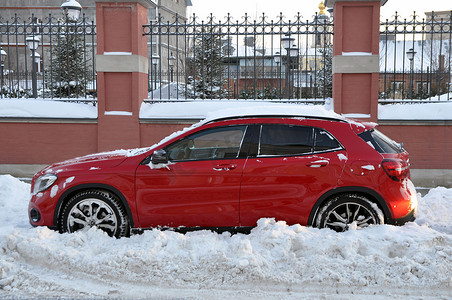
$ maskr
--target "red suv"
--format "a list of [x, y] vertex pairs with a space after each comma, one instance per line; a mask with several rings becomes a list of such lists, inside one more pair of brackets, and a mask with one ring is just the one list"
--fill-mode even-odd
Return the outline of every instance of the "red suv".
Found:
[[285, 221], [289, 224], [298, 224], [343, 231], [352, 228], [362, 228], [375, 224], [402, 224], [415, 218], [417, 207], [416, 191], [410, 180], [408, 154], [402, 147], [375, 129], [375, 125], [360, 123], [338, 117], [286, 116], [247, 116], [218, 119], [202, 122], [147, 149], [126, 150], [91, 155], [51, 165], [35, 175], [32, 181], [32, 196], [29, 206], [29, 216], [32, 226], [47, 226], [63, 232], [72, 232], [96, 226], [114, 237], [128, 236], [131, 231], [149, 228], [209, 228], [219, 230], [245, 229], [255, 226], [258, 219], [266, 217]]

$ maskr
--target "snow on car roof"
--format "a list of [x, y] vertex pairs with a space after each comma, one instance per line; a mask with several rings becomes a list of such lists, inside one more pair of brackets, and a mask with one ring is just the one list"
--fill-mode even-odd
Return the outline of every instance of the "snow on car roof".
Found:
[[300, 116], [304, 116], [339, 119], [345, 118], [331, 111], [326, 109], [321, 105], [294, 104], [257, 101], [249, 100], [250, 101], [230, 100], [213, 100], [205, 101], [197, 100], [188, 102], [177, 102], [155, 103], [151, 104], [143, 103], [140, 112], [140, 118], [161, 119], [180, 119], [201, 120], [210, 121], [216, 119], [259, 115]]
[[314, 105], [305, 105], [283, 104], [274, 104], [270, 103], [266, 105], [256, 106], [258, 105], [231, 108], [218, 110], [208, 113], [202, 123], [206, 123], [223, 119], [227, 119], [247, 117], [304, 117], [330, 119], [344, 121], [348, 120], [340, 115], [326, 109], [322, 106]]

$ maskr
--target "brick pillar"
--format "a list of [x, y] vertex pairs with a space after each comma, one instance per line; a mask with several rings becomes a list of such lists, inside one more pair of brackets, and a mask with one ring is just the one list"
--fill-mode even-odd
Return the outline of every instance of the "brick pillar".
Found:
[[377, 122], [378, 118], [378, 91], [379, 69], [379, 38], [380, 16], [380, 3], [384, 4], [388, 0], [327, 0], [325, 4], [329, 7], [333, 7], [334, 21], [333, 60], [333, 87], [334, 109], [337, 113], [367, 121]]
[[147, 14], [148, 0], [122, 0], [118, 2], [111, 0], [96, 0], [97, 48], [96, 60], [98, 100], [98, 151], [104, 151], [125, 148], [134, 148], [140, 146], [139, 110], [142, 102], [147, 96], [147, 74], [148, 70], [147, 47], [147, 38], [142, 35], [142, 25], [147, 23]]

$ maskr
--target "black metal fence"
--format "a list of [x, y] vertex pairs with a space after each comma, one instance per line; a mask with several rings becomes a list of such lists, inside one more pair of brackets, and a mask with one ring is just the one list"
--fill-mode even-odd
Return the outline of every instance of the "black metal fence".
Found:
[[442, 100], [452, 100], [452, 85], [451, 74], [452, 52], [452, 11], [438, 12], [426, 13], [424, 19], [414, 13], [409, 20], [403, 19], [396, 13], [392, 20], [381, 21], [380, 32], [380, 99], [387, 100], [398, 99], [415, 99], [422, 100], [427, 99], [431, 101]]
[[[280, 15], [274, 21], [264, 14], [255, 20], [246, 15], [236, 21], [229, 15], [218, 21], [213, 15], [203, 22], [194, 15], [189, 19], [177, 17], [171, 20], [157, 19], [143, 26], [143, 34], [148, 37], [149, 73], [149, 100], [154, 101], [169, 99], [182, 101], [194, 99], [266, 99], [319, 102], [332, 95], [332, 63], [333, 21], [324, 12], [305, 19], [298, 13], [292, 21]], [[33, 97], [63, 99], [95, 99], [97, 94], [95, 63], [96, 41], [96, 25], [84, 17], [77, 23], [48, 16], [44, 21], [32, 16], [24, 21], [16, 16], [10, 19], [2, 19], [0, 11], [1, 71], [1, 98]], [[452, 12], [428, 13], [422, 18], [414, 14], [409, 20], [403, 19], [396, 13], [392, 19], [380, 22], [380, 64], [379, 97], [381, 102], [402, 101], [425, 101], [452, 100], [451, 64], [452, 60]]]
[[88, 21], [84, 16], [77, 22], [55, 18], [50, 15], [44, 20], [40, 20], [33, 15], [25, 21], [16, 15], [11, 19], [6, 20], [0, 16], [0, 35], [2, 60], [1, 67], [1, 98], [69, 98], [88, 99], [96, 96], [95, 48], [96, 42], [96, 27], [93, 21]]
[[332, 75], [331, 70], [333, 22], [324, 14], [317, 14], [309, 20], [305, 20], [298, 14], [294, 21], [286, 20], [281, 14], [275, 22], [263, 14], [258, 20], [253, 20], [246, 15], [240, 20], [234, 20], [229, 14], [223, 22], [211, 15], [207, 21], [199, 21], [194, 15], [189, 20], [177, 17], [171, 21], [166, 21], [160, 18], [144, 26], [144, 35], [149, 36], [150, 51], [149, 86], [151, 100], [168, 99], [178, 100], [195, 99], [312, 99], [324, 99], [331, 96]]

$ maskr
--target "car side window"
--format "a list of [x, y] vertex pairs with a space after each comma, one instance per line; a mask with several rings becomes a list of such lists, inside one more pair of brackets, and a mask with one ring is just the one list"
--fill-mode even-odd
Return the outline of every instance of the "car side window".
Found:
[[197, 160], [224, 159], [237, 158], [240, 148], [247, 126], [232, 126], [207, 129], [193, 134], [173, 143], [165, 148], [170, 161]]
[[328, 132], [322, 129], [316, 128], [315, 130], [315, 134], [314, 151], [317, 152], [330, 151], [338, 149], [342, 149], [342, 147], [338, 141]]
[[282, 124], [269, 124], [265, 125], [262, 125], [261, 129], [259, 149], [259, 156], [266, 156], [268, 155], [273, 156], [294, 155], [311, 153], [313, 150], [313, 137], [314, 133], [312, 127], [308, 127]]

